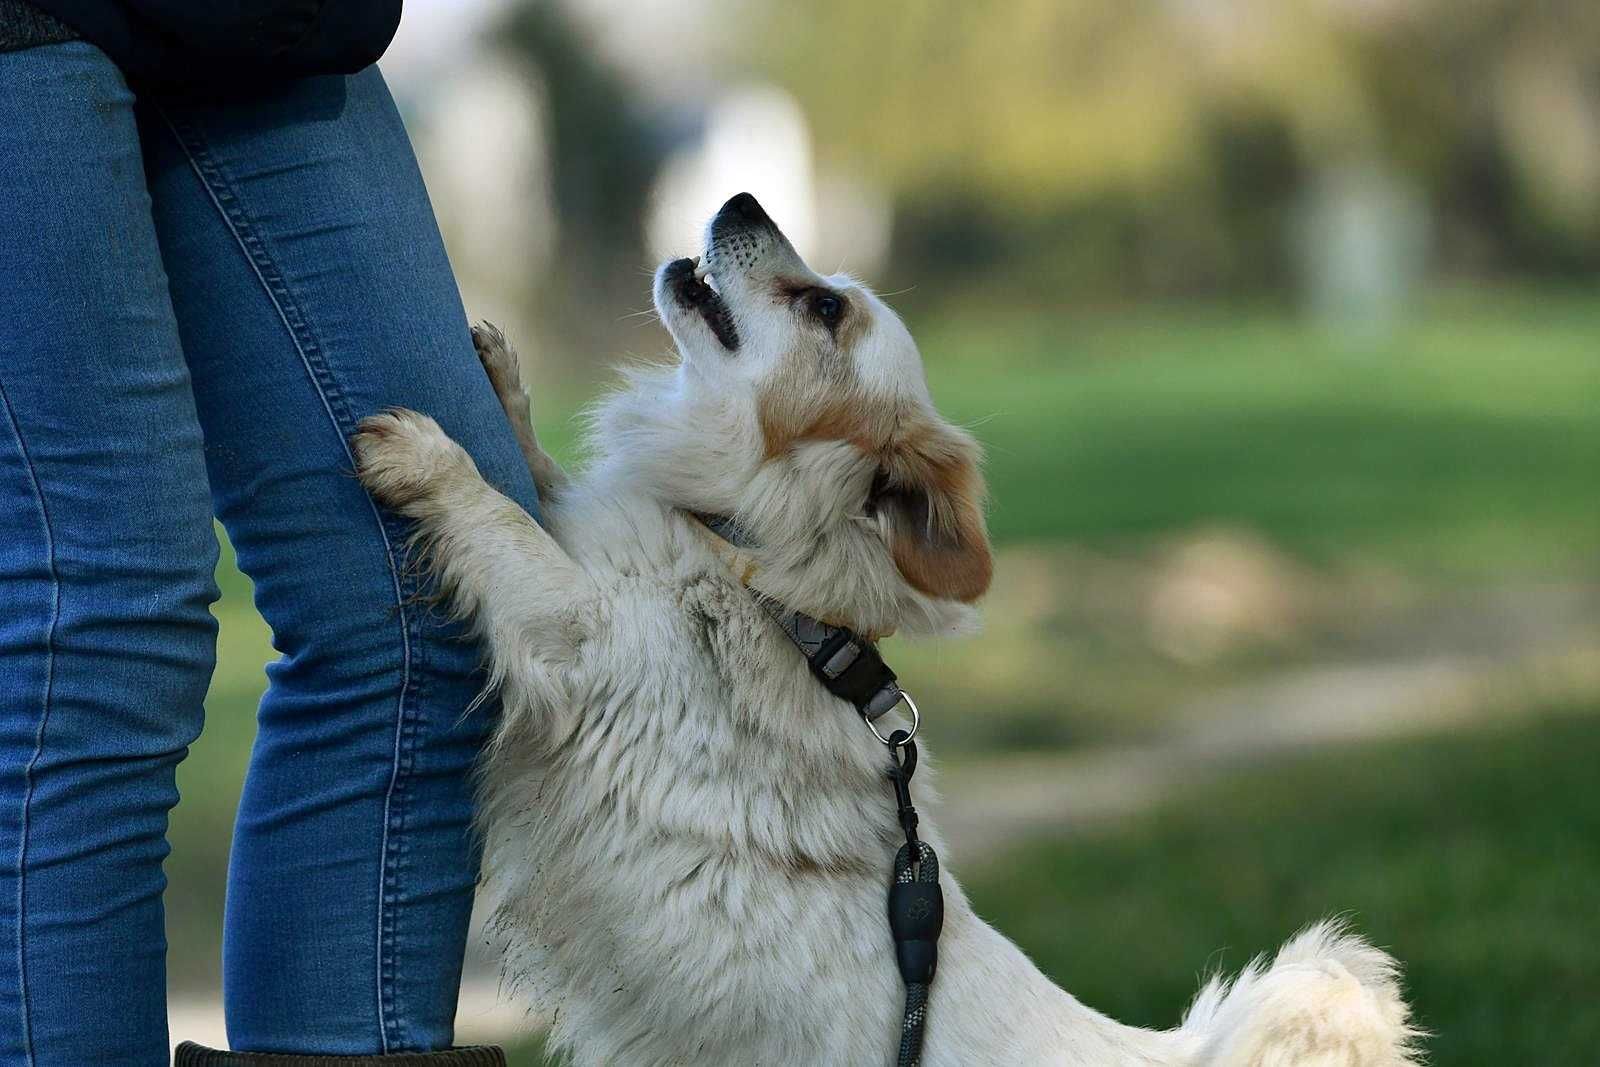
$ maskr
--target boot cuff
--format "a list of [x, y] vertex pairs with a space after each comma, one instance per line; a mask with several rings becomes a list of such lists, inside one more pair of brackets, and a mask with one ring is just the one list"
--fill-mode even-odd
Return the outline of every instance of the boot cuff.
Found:
[[390, 1054], [346, 1056], [220, 1051], [189, 1042], [183, 1042], [176, 1049], [173, 1067], [506, 1067], [505, 1054], [500, 1048], [491, 1046], [468, 1046], [433, 1052], [403, 1052]]

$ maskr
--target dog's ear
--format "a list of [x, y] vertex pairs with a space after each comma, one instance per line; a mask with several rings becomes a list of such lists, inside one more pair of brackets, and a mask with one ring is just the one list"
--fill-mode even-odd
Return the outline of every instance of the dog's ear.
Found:
[[868, 511], [880, 517], [895, 564], [906, 581], [919, 591], [933, 597], [969, 603], [980, 597], [990, 585], [993, 565], [983, 512], [985, 489], [980, 470], [981, 452], [976, 442], [967, 432], [938, 424], [911, 434], [887, 458], [874, 480], [868, 502]]

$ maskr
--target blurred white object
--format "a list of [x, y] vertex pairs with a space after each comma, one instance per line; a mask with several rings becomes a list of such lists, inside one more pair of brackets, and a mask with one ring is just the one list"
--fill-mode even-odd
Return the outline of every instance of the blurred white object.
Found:
[[705, 115], [704, 137], [677, 150], [664, 165], [647, 223], [647, 241], [654, 258], [661, 259], [699, 247], [706, 222], [730, 194], [751, 191], [779, 224], [804, 259], [815, 257], [816, 216], [809, 131], [801, 108], [790, 95], [774, 87], [756, 86], [734, 90], [715, 102]]
[[870, 284], [887, 259], [891, 241], [892, 204], [885, 190], [859, 177], [839, 171], [822, 171], [817, 181], [819, 263], [852, 273]]
[[751, 191], [781, 226], [802, 257], [827, 273], [842, 268], [866, 275], [882, 264], [889, 243], [890, 217], [887, 199], [864, 183], [843, 174], [816, 175], [808, 124], [800, 105], [785, 91], [765, 84], [736, 88], [714, 101], [705, 114], [702, 136], [681, 146], [663, 165], [646, 223], [648, 248], [658, 261], [700, 247], [706, 223], [730, 194]]
[[1373, 161], [1325, 169], [1312, 183], [1301, 201], [1294, 229], [1294, 250], [1306, 301], [1313, 314], [1342, 339], [1363, 347], [1377, 343], [1393, 333], [1424, 271], [1432, 229], [1426, 205], [1416, 188], [1398, 173]]
[[449, 78], [439, 77], [407, 121], [450, 256], [472, 315], [486, 316], [527, 337], [526, 325], [516, 321], [527, 311], [528, 295], [552, 265], [558, 234], [542, 96], [538, 82], [493, 52], [478, 52]]
[[445, 75], [466, 66], [481, 48], [478, 36], [491, 20], [510, 6], [513, 0], [406, 0], [400, 26], [379, 66], [397, 96], [410, 96], [433, 92]]

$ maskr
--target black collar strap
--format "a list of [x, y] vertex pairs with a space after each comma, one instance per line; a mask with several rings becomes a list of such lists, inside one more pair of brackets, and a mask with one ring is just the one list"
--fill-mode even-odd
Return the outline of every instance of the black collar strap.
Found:
[[[903, 700], [895, 674], [881, 658], [874, 643], [861, 637], [847, 627], [834, 625], [788, 607], [752, 588], [752, 594], [804, 656], [814, 676], [834, 695], [851, 703], [864, 718], [872, 723]], [[754, 548], [754, 540], [731, 518], [694, 512], [693, 516], [720, 538], [736, 548]]]

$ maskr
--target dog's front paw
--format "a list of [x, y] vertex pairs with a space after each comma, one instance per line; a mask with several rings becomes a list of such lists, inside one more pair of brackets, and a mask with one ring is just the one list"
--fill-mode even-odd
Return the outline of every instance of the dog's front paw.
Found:
[[498, 327], [486, 322], [471, 327], [471, 335], [479, 360], [503, 404], [509, 407], [514, 401], [526, 406], [527, 400], [526, 393], [520, 378], [520, 369], [518, 356]]
[[384, 413], [363, 419], [351, 441], [359, 479], [372, 496], [382, 504], [401, 513], [414, 514], [418, 506], [445, 487], [455, 475], [473, 470], [470, 459], [462, 448], [447, 436], [432, 418], [407, 409], [393, 409]]

